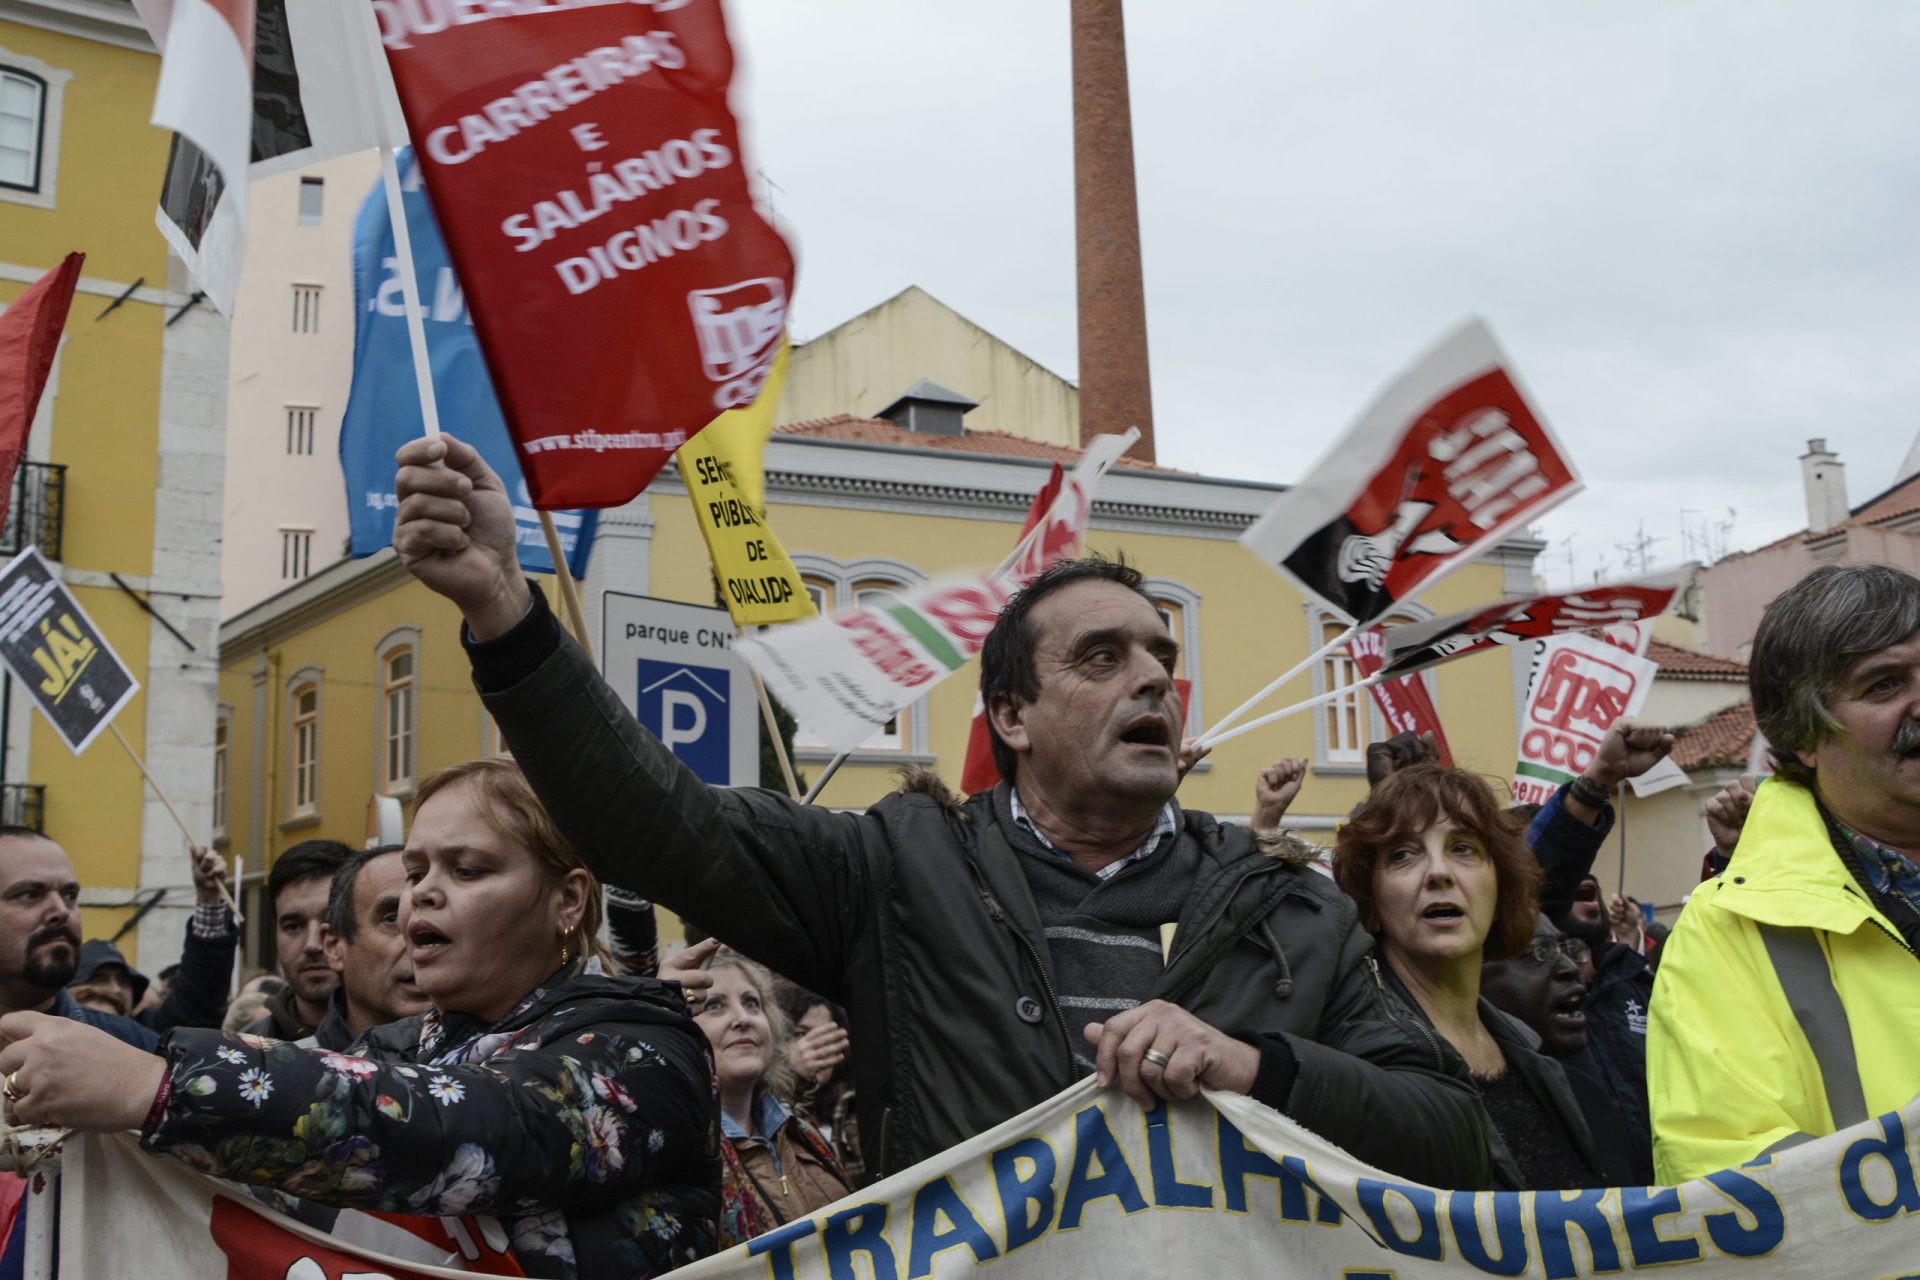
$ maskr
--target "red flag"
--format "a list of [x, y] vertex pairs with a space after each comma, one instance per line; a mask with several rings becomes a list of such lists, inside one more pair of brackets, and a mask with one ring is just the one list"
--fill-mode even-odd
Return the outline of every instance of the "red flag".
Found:
[[1368, 624], [1580, 490], [1581, 483], [1548, 425], [1530, 406], [1486, 326], [1476, 321], [1463, 326], [1386, 389], [1306, 479], [1290, 489], [1241, 538], [1243, 545], [1345, 618]]
[[[1437, 711], [1423, 680], [1416, 674], [1382, 682], [1373, 686], [1371, 692], [1391, 733], [1431, 733], [1442, 765], [1451, 768], [1453, 760]], [[1356, 668], [1363, 678], [1373, 676], [1383, 666], [1383, 628], [1376, 626], [1357, 632], [1347, 646]]]
[[16, 473], [37, 408], [50, 373], [85, 256], [76, 252], [16, 298], [0, 315], [0, 521], [4, 521]]
[[[970, 795], [996, 785], [1000, 775], [992, 759], [990, 738], [984, 709], [977, 694], [961, 781], [962, 794]], [[1021, 533], [1021, 540], [1025, 539], [1052, 506], [1063, 484], [1064, 474], [1060, 463], [1055, 463], [1045, 484], [1031, 502]]]
[[1495, 646], [1528, 643], [1566, 634], [1597, 630], [1659, 617], [1686, 590], [1696, 565], [1689, 564], [1674, 572], [1640, 582], [1614, 583], [1566, 592], [1505, 601], [1439, 619], [1385, 628], [1383, 637], [1384, 669], [1396, 677]]
[[792, 250], [752, 204], [738, 127], [726, 101], [735, 63], [720, 0], [647, 5], [380, 4], [382, 39], [428, 187], [536, 507], [551, 508], [619, 506], [643, 490], [674, 451], [719, 414], [754, 402], [780, 347], [795, 275]]

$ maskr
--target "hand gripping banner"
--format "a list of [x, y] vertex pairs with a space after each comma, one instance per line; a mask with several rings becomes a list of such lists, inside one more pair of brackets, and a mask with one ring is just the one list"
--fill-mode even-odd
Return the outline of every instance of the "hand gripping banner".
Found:
[[[1626, 1187], [1532, 1192], [1433, 1190], [1364, 1165], [1282, 1115], [1240, 1095], [1212, 1094], [1145, 1112], [1118, 1091], [1100, 1092], [1089, 1079], [955, 1148], [728, 1252], [673, 1273], [678, 1280], [1043, 1279], [1103, 1277], [1463, 1280], [1495, 1276], [1561, 1279], [1646, 1273], [1668, 1280], [1809, 1280], [1911, 1276], [1920, 1253], [1920, 1193], [1913, 1155], [1920, 1101], [1839, 1133], [1669, 1189]], [[450, 1276], [488, 1269], [497, 1225], [485, 1218], [452, 1220], [452, 1248], [427, 1249], [405, 1219], [361, 1222], [354, 1243], [312, 1231], [167, 1158], [142, 1153], [133, 1134], [69, 1138], [60, 1207], [61, 1277], [286, 1277], [290, 1280]]]
[[1341, 616], [1361, 625], [1371, 622], [1579, 491], [1581, 483], [1550, 428], [1528, 403], [1488, 329], [1474, 320], [1453, 333], [1384, 391], [1305, 480], [1290, 489], [1240, 538], [1244, 546]]
[[780, 345], [794, 280], [793, 253], [751, 203], [736, 121], [726, 104], [734, 60], [720, 0], [487, 4], [448, 0], [373, 0], [385, 49], [443, 234], [470, 301], [478, 335], [537, 508], [621, 505], [642, 490], [677, 449], [722, 412], [753, 403]]

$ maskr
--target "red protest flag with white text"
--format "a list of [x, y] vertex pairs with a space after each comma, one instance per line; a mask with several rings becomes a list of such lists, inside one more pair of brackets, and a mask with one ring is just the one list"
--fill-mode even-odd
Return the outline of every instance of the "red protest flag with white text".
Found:
[[721, 0], [686, 0], [678, 4], [377, 6], [382, 38], [437, 217], [471, 307], [473, 320], [536, 507], [550, 508], [618, 506], [643, 490], [678, 447], [723, 411], [752, 404], [780, 348], [795, 276], [792, 250], [752, 204], [737, 125], [726, 100], [735, 64]]
[[0, 520], [4, 520], [12, 492], [13, 482], [37, 408], [50, 374], [84, 259], [83, 253], [69, 253], [61, 264], [23, 292], [0, 313]]
[[[1444, 731], [1430, 693], [1419, 674], [1373, 683], [1371, 693], [1391, 733], [1432, 734], [1440, 765], [1453, 768], [1453, 761]], [[1383, 628], [1376, 626], [1357, 632], [1348, 643], [1349, 652], [1362, 678], [1373, 677], [1383, 666]]]
[[1485, 324], [1473, 320], [1449, 336], [1384, 391], [1307, 478], [1289, 490], [1241, 538], [1242, 544], [1339, 614], [1361, 625], [1371, 622], [1579, 491], [1581, 483], [1546, 422], [1532, 409]]
[[[1403, 675], [1498, 645], [1530, 643], [1566, 634], [1605, 629], [1659, 617], [1686, 590], [1696, 566], [1689, 564], [1674, 572], [1640, 582], [1617, 583], [1503, 602], [1429, 621], [1384, 629], [1384, 670], [1389, 677]], [[1634, 649], [1602, 637], [1630, 654]]]
[[[992, 757], [990, 735], [981, 698], [977, 694], [961, 778], [962, 794], [971, 795], [996, 785], [1000, 775]], [[1050, 510], [1063, 482], [1064, 472], [1060, 464], [1055, 463], [1046, 482], [1032, 500], [1020, 535], [1023, 541]]]

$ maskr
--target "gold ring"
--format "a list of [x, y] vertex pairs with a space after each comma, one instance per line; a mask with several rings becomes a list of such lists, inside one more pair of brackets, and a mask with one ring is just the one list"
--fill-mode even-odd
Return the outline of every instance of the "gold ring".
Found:
[[9, 1072], [4, 1079], [4, 1088], [0, 1088], [0, 1095], [4, 1095], [5, 1101], [14, 1102], [19, 1100], [25, 1096], [25, 1092], [16, 1088], [15, 1079], [16, 1073]]
[[1155, 1049], [1149, 1049], [1143, 1055], [1144, 1061], [1162, 1068], [1166, 1067], [1170, 1061], [1169, 1056]]

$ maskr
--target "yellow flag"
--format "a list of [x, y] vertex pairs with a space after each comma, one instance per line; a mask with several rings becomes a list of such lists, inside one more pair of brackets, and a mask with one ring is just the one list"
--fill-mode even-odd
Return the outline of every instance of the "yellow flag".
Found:
[[777, 624], [812, 617], [816, 611], [797, 571], [781, 544], [764, 522], [764, 455], [787, 366], [788, 350], [785, 340], [760, 394], [751, 406], [724, 413], [676, 452], [676, 461], [712, 560], [729, 614], [737, 626]]

